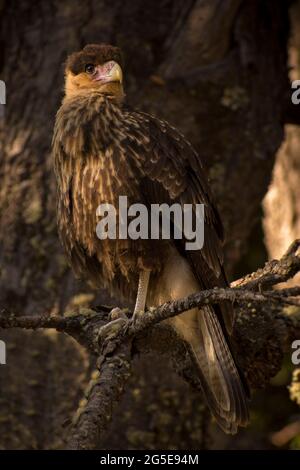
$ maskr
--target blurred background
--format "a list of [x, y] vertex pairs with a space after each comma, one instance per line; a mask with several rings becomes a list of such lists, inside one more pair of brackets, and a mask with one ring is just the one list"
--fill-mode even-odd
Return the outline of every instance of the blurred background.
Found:
[[[0, 0], [0, 79], [6, 83], [6, 105], [1, 105], [0, 126], [0, 306], [19, 314], [62, 313], [75, 307], [96, 305], [100, 303], [120, 304], [103, 292], [95, 292], [87, 285], [75, 279], [67, 264], [57, 236], [55, 210], [55, 184], [51, 154], [51, 139], [55, 115], [63, 95], [63, 69], [67, 55], [89, 43], [111, 43], [122, 48], [125, 60], [125, 90], [129, 104], [167, 120], [180, 129], [193, 144], [206, 164], [226, 230], [226, 269], [233, 280], [262, 266], [267, 259], [280, 257], [294, 239], [300, 236], [300, 106], [291, 105], [291, 80], [300, 79], [300, 1], [274, 0], [55, 0]], [[134, 372], [126, 392], [117, 409], [102, 447], [108, 449], [235, 449], [300, 448], [300, 408], [289, 396], [292, 368], [289, 356], [267, 389], [254, 392], [251, 408], [251, 425], [234, 437], [225, 436], [212, 421], [199, 395], [171, 370], [169, 358], [148, 354], [136, 359]], [[0, 331], [0, 338], [7, 344], [7, 365], [0, 365], [0, 449], [62, 449], [64, 432], [80, 399], [93, 365], [93, 359], [69, 337], [51, 330], [42, 332]]]

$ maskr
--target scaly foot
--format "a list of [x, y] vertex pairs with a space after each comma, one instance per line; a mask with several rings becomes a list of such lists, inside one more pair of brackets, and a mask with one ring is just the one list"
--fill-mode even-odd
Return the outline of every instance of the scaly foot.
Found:
[[117, 336], [119, 332], [125, 325], [128, 321], [128, 318], [126, 314], [127, 309], [121, 309], [117, 307], [112, 309], [108, 316], [109, 322], [100, 328], [98, 335], [98, 342], [103, 342], [103, 341], [107, 342], [111, 340]]

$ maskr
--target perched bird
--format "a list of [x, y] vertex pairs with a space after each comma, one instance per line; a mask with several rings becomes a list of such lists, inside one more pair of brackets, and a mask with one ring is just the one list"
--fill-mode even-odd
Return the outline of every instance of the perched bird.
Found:
[[[95, 286], [108, 288], [112, 294], [121, 295], [129, 301], [136, 301], [135, 312], [144, 311], [145, 307], [155, 306], [215, 286], [227, 286], [223, 265], [222, 241], [223, 233], [221, 220], [211, 195], [206, 175], [199, 156], [188, 141], [171, 125], [148, 114], [131, 109], [124, 103], [122, 54], [117, 47], [106, 45], [88, 45], [79, 52], [74, 53], [68, 57], [65, 70], [65, 96], [57, 113], [53, 141], [53, 150], [58, 189], [58, 226], [61, 239], [72, 267], [78, 276], [88, 278]], [[204, 396], [214, 417], [225, 432], [234, 433], [248, 422], [247, 392], [229, 345], [229, 338], [232, 331], [233, 317], [231, 305], [223, 304], [219, 306], [207, 306], [185, 312], [169, 321], [188, 345], [198, 369]], [[118, 197], [126, 195], [129, 204], [142, 203], [148, 207], [152, 204], [205, 204], [204, 247], [198, 250], [186, 250], [184, 236], [180, 239], [112, 239], [100, 240], [96, 234], [96, 211], [100, 204], [109, 203], [118, 208]]]

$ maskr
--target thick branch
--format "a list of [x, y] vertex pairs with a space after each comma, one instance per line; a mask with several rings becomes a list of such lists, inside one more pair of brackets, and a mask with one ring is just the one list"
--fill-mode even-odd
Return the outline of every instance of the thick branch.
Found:
[[[70, 335], [98, 356], [98, 372], [93, 376], [86, 393], [86, 398], [82, 401], [75, 417], [71, 435], [67, 447], [74, 449], [88, 449], [95, 448], [101, 434], [106, 427], [111, 417], [113, 408], [118, 401], [130, 374], [132, 354], [132, 340], [138, 340], [138, 349], [142, 352], [150, 348], [157, 350], [161, 347], [156, 344], [154, 338], [162, 327], [154, 327], [160, 322], [195, 307], [229, 301], [240, 306], [234, 334], [237, 341], [236, 349], [241, 355], [241, 364], [250, 386], [263, 386], [280, 367], [283, 353], [293, 340], [300, 336], [300, 315], [291, 315], [288, 309], [294, 308], [298, 314], [300, 310], [299, 299], [295, 298], [300, 295], [300, 287], [277, 290], [263, 290], [285, 281], [300, 271], [300, 258], [298, 254], [300, 241], [296, 240], [281, 259], [268, 262], [265, 267], [233, 283], [232, 287], [224, 289], [216, 288], [200, 292], [179, 300], [166, 303], [156, 308], [152, 308], [136, 318], [126, 318], [122, 315], [114, 321], [110, 321], [107, 312], [84, 309], [69, 313], [65, 317], [52, 316], [32, 317], [14, 315], [4, 310], [0, 313], [0, 328], [23, 328], [27, 329], [54, 328]], [[186, 358], [182, 349], [175, 347], [182, 343], [176, 338], [172, 347], [172, 341], [168, 342], [168, 348], [176, 357], [177, 369], [189, 382], [198, 388], [197, 374], [190, 360]], [[155, 333], [151, 337], [151, 332], [156, 329]], [[265, 360], [271, 353], [271, 359]], [[248, 351], [247, 355], [242, 353]]]
[[73, 420], [73, 431], [67, 445], [67, 449], [75, 449], [80, 450], [94, 449], [101, 440], [102, 435], [111, 419], [114, 407], [122, 394], [127, 380], [130, 376], [131, 362], [131, 343], [127, 342], [121, 344], [112, 356], [108, 355], [101, 356], [97, 363], [98, 370], [92, 374], [92, 377], [87, 390], [85, 399], [81, 401], [80, 405]]
[[[295, 305], [300, 307], [300, 302], [292, 298], [296, 296], [300, 296], [300, 287], [296, 287], [279, 291], [273, 291], [255, 292], [246, 290], [247, 283], [242, 283], [243, 289], [237, 287], [229, 288], [215, 288], [199, 292], [178, 300], [167, 302], [156, 308], [152, 308], [141, 315], [134, 318], [130, 318], [121, 325], [117, 337], [123, 339], [136, 336], [156, 324], [173, 317], [188, 310], [210, 304], [217, 304], [223, 301], [230, 301], [234, 303], [254, 302], [259, 303], [273, 302], [282, 305]], [[72, 313], [69, 317], [51, 316], [32, 317], [28, 316], [16, 316], [12, 314], [6, 315], [6, 310], [2, 310], [0, 317], [0, 327], [5, 328], [19, 328], [30, 329], [53, 328], [58, 331], [62, 331], [74, 337], [83, 328], [88, 324], [93, 333], [89, 333], [85, 332], [85, 336], [94, 343], [94, 350], [98, 350], [99, 329], [106, 327], [109, 333], [110, 327], [114, 322], [109, 323], [96, 321], [92, 326], [92, 320], [98, 319], [99, 312], [90, 310], [93, 314], [88, 317], [76, 312]], [[248, 282], [252, 289], [253, 282]], [[261, 284], [256, 279], [257, 285]], [[106, 340], [106, 335], [102, 335]]]

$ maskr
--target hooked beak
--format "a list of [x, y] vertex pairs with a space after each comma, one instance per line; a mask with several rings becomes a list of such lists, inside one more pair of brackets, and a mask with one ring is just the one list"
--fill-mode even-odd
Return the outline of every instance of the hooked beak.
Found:
[[96, 71], [93, 77], [94, 82], [95, 81], [101, 81], [102, 83], [117, 82], [122, 83], [123, 76], [121, 67], [120, 66], [117, 62], [113, 61], [110, 61], [103, 64], [104, 65], [99, 65], [96, 67]]

